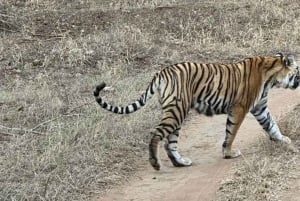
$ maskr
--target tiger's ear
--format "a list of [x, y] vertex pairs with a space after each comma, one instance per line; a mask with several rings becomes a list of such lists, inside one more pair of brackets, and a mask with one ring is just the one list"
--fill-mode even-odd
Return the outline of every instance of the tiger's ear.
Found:
[[297, 64], [295, 58], [292, 54], [288, 54], [286, 57], [286, 65], [292, 67], [297, 67]]
[[283, 58], [284, 57], [283, 53], [279, 52], [278, 53], [277, 52], [275, 56], [277, 57], [279, 57]]

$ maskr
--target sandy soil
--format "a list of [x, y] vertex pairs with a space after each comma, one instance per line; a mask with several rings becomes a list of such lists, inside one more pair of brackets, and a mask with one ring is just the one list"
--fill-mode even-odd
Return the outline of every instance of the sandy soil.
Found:
[[[162, 147], [160, 157], [164, 166], [161, 171], [154, 171], [146, 161], [141, 162], [139, 169], [135, 177], [131, 179], [126, 185], [115, 188], [111, 190], [102, 198], [98, 198], [98, 200], [109, 201], [154, 201], [158, 200], [167, 201], [180, 201], [184, 200], [189, 201], [209, 201], [214, 200], [222, 181], [230, 173], [230, 169], [235, 160], [242, 160], [243, 158], [227, 160], [222, 159], [221, 150], [221, 146], [224, 139], [224, 135], [226, 115], [216, 116], [209, 118], [192, 112], [191, 116], [182, 128], [179, 144], [182, 155], [191, 159], [193, 163], [192, 167], [180, 168], [176, 168], [171, 165]], [[239, 131], [233, 147], [240, 149], [243, 155], [247, 155], [251, 154], [250, 145], [258, 139], [258, 136], [264, 135], [263, 131], [252, 115], [248, 114]], [[300, 102], [300, 90], [295, 91], [280, 89], [275, 89], [271, 91], [269, 102], [269, 107], [271, 112], [275, 118]], [[295, 181], [291, 183], [292, 187], [289, 193], [281, 200], [291, 200], [291, 196], [295, 200], [300, 200], [298, 191], [300, 187], [299, 181]]]

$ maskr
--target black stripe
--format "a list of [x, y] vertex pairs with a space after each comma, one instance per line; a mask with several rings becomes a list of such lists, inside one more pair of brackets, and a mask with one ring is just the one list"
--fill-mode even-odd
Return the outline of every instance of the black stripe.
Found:
[[101, 105], [102, 105], [102, 100], [99, 96], [97, 99], [96, 97], [96, 101]]
[[223, 84], [222, 85], [223, 79], [223, 69], [219, 64], [218, 68], [219, 67], [218, 69], [220, 78], [219, 79], [218, 89], [220, 90], [222, 88]]
[[107, 108], [108, 105], [105, 101], [102, 105], [103, 108]]
[[222, 101], [223, 100], [218, 100], [214, 107], [216, 107], [214, 108], [219, 110], [216, 112], [220, 113], [220, 105]]
[[162, 134], [161, 138], [163, 139], [165, 137], [164, 130], [160, 128], [156, 128], [157, 131], [161, 134]]
[[177, 105], [175, 104], [169, 103], [171, 104], [164, 105], [162, 108], [162, 110], [165, 110], [169, 108], [170, 107], [175, 107]]
[[[201, 63], [199, 67], [199, 65], [195, 66], [198, 68], [202, 68], [200, 69], [201, 71], [201, 75], [199, 79], [198, 80], [197, 84], [195, 85], [195, 89], [193, 93], [195, 93], [199, 87], [200, 83], [201, 83], [205, 72], [203, 69], [203, 67]], [[198, 98], [200, 97], [199, 95]]]
[[148, 86], [148, 90], [150, 87], [150, 93], [153, 94], [154, 94], [153, 86], [157, 77], [158, 73], [153, 77], [153, 78], [149, 87]]
[[115, 107], [113, 111], [114, 113], [118, 113], [119, 109], [118, 111], [118, 107]]
[[[192, 65], [193, 64], [194, 66], [195, 71], [192, 77], [192, 78], [191, 82], [194, 83], [195, 83], [195, 79], [198, 74], [198, 68], [195, 63], [193, 63], [189, 64]], [[193, 89], [193, 93], [195, 93], [196, 88], [197, 90], [196, 85], [194, 85], [192, 91]], [[192, 71], [192, 66], [191, 69]]]
[[181, 107], [178, 105], [176, 105], [177, 112], [179, 113], [180, 117], [180, 122], [179, 120], [178, 125], [180, 125], [182, 121], [183, 121], [185, 117], [182, 110], [181, 111]]
[[206, 87], [203, 87], [198, 96], [197, 100], [199, 103], [202, 99], [202, 95], [204, 91], [205, 89], [206, 91]]
[[230, 131], [227, 129], [226, 128], [226, 133], [230, 134], [231, 135], [232, 135], [231, 131]]
[[206, 72], [208, 71], [208, 76], [205, 82], [206, 84], [211, 77], [212, 77], [211, 74], [212, 74], [211, 71], [210, 64], [205, 64], [203, 65], [207, 68], [203, 69], [207, 71]]
[[176, 112], [172, 109], [168, 109], [170, 110], [166, 110], [165, 112], [170, 112], [171, 113], [174, 120], [176, 120], [176, 122], [177, 124], [175, 125], [180, 125], [181, 123], [179, 122], [181, 122], [178, 117], [175, 113]]
[[[266, 110], [267, 106], [263, 106], [265, 107], [261, 108], [261, 110], [257, 110], [254, 112], [254, 116], [259, 116]], [[257, 112], [258, 112], [258, 113], [257, 114]]]
[[226, 148], [228, 144], [225, 140], [222, 145], [223, 148]]
[[227, 74], [226, 74], [227, 76], [227, 80], [225, 94], [224, 99], [226, 100], [228, 97], [229, 101], [229, 103], [232, 99], [232, 95], [231, 91], [232, 93], [231, 84], [232, 84], [230, 80], [230, 74], [231, 76], [230, 69], [226, 64], [225, 66], [226, 71], [227, 69]]
[[227, 104], [228, 106], [227, 102], [223, 101], [222, 106], [222, 110], [221, 108], [222, 113], [225, 113], [226, 115], [227, 111]]
[[166, 123], [160, 123], [159, 126], [164, 127], [168, 127], [172, 129], [173, 130], [175, 130], [175, 127], [173, 125]]
[[258, 120], [260, 124], [261, 125], [265, 125], [265, 124], [268, 120], [268, 118], [265, 118], [260, 121]]
[[187, 64], [188, 68], [188, 83], [190, 84], [193, 80], [192, 76], [192, 72], [191, 63], [188, 62]]
[[134, 109], [135, 112], [138, 108], [137, 109], [137, 105], [138, 104], [134, 103], [132, 105]]
[[239, 74], [235, 76], [235, 78], [236, 82], [234, 91], [231, 93], [233, 93], [233, 97], [237, 97], [236, 96], [238, 92], [238, 90], [241, 80], [241, 75], [242, 77], [241, 72], [241, 70], [239, 69], [237, 64], [233, 64], [234, 66], [234, 68], [233, 68], [235, 71], [236, 72]]
[[226, 125], [230, 126], [235, 125], [237, 124], [233, 122], [228, 118], [227, 119]]
[[139, 101], [138, 99], [138, 101], [142, 107], [143, 105], [144, 107], [145, 103], [143, 100], [143, 97], [141, 97]]

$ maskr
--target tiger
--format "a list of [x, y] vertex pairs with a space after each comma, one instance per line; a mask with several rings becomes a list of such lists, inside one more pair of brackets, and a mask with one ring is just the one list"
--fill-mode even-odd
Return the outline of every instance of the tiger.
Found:
[[288, 144], [292, 143], [290, 138], [282, 134], [276, 122], [270, 113], [268, 107], [268, 93], [271, 88], [284, 88], [295, 89], [299, 86], [300, 80], [299, 68], [293, 55], [289, 54], [278, 53], [273, 56], [257, 56], [249, 57], [237, 62], [225, 64], [221, 63], [197, 63], [187, 62], [171, 65], [163, 68], [155, 74], [147, 88], [137, 100], [130, 104], [124, 107], [112, 105], [103, 100], [99, 94], [107, 85], [103, 82], [97, 86], [94, 92], [95, 101], [104, 109], [117, 114], [127, 114], [135, 112], [144, 106], [151, 97], [157, 92], [162, 111], [162, 116], [158, 125], [150, 132], [151, 136], [149, 144], [149, 162], [155, 170], [160, 170], [161, 163], [158, 157], [159, 145], [160, 141], [165, 141], [164, 147], [170, 160], [175, 167], [184, 167], [192, 165], [192, 161], [187, 158], [183, 158], [179, 152], [178, 145], [179, 132], [182, 124], [191, 109], [194, 109], [200, 113], [209, 116], [221, 114], [227, 114], [225, 133], [225, 139], [222, 145], [222, 152], [224, 160], [238, 157], [242, 154], [239, 149], [232, 149], [232, 145], [240, 126], [248, 112], [251, 113], [266, 132], [271, 140], [278, 141]]

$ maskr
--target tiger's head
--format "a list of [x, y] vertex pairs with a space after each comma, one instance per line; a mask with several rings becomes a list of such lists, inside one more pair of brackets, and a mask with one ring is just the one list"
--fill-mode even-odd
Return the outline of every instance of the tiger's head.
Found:
[[272, 72], [271, 79], [272, 85], [273, 86], [271, 87], [296, 89], [300, 84], [300, 69], [296, 62], [296, 61], [293, 55], [289, 54], [285, 56], [281, 53], [279, 53], [275, 55], [271, 68], [266, 70]]

